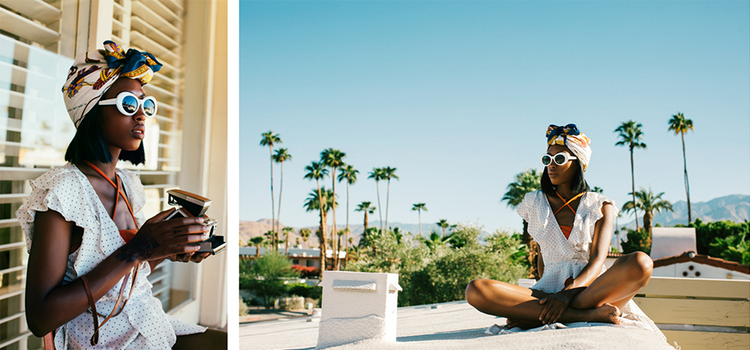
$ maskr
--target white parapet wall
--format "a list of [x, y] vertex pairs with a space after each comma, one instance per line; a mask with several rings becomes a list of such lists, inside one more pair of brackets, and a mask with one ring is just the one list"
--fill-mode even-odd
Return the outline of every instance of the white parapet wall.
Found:
[[371, 273], [336, 271], [326, 271], [323, 280], [319, 285], [323, 287], [322, 298], [322, 315], [319, 327], [318, 340], [316, 349], [320, 349], [354, 342], [367, 339], [378, 339], [391, 342], [396, 342], [397, 314], [397, 293], [402, 290], [398, 283], [398, 274], [386, 273]]

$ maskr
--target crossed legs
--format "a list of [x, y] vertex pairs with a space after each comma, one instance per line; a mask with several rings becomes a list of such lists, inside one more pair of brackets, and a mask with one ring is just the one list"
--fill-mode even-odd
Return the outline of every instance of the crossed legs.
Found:
[[[649, 256], [641, 252], [635, 252], [619, 258], [610, 269], [600, 276], [580, 293], [572, 299], [568, 309], [564, 312], [559, 321], [564, 322], [572, 322], [583, 321], [619, 323], [619, 310], [647, 283], [651, 275], [653, 264]], [[466, 290], [466, 298], [468, 303], [482, 312], [511, 319], [537, 322], [544, 307], [538, 301], [548, 295], [547, 293], [493, 280], [483, 279], [471, 281]]]

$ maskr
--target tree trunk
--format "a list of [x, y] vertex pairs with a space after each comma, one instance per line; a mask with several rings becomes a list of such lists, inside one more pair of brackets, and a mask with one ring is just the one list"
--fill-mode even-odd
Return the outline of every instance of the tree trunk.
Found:
[[318, 181], [319, 206], [320, 212], [320, 235], [319, 239], [320, 243], [321, 260], [320, 277], [321, 281], [323, 279], [323, 275], [326, 265], [325, 266], [326, 258], [325, 254], [326, 250], [326, 232], [327, 220], [324, 209], [326, 203], [325, 199], [322, 195], [319, 180]]
[[422, 234], [421, 233], [421, 210], [418, 210], [419, 224], [419, 232], [420, 238]]
[[287, 233], [285, 237], [286, 238], [285, 247], [285, 256], [288, 256], [289, 250], [289, 233]]
[[366, 232], [368, 228], [369, 224], [368, 219], [368, 214], [367, 209], [365, 209], [364, 214], [364, 232]]
[[447, 237], [446, 236], [446, 228], [444, 227], [442, 227], [443, 231], [443, 238]]
[[634, 185], [634, 168], [633, 151], [633, 147], [631, 143], [630, 149], [631, 171], [631, 176], [633, 204], [633, 208], [636, 226], [636, 230], [640, 229], [639, 228], [637, 213], [637, 205], [635, 192]]
[[386, 210], [385, 229], [388, 230], [388, 220], [389, 206], [389, 202], [390, 184], [390, 179], [388, 179], [387, 184], [387, 195]]
[[276, 232], [281, 232], [280, 225], [280, 213], [282, 197], [283, 187], [283, 160], [280, 164], [281, 168], [280, 175], [280, 184], [279, 189], [280, 187], [279, 199], [279, 203], [277, 213], [277, 215]]
[[383, 226], [382, 211], [381, 209], [382, 207], [379, 194], [379, 181], [376, 181], [377, 194], [378, 200], [378, 208], [380, 223], [379, 221], [380, 226], [380, 230], [383, 231]]
[[333, 253], [334, 270], [338, 270], [338, 252], [339, 248], [338, 244], [334, 245], [338, 237], [337, 233], [336, 220], [336, 198], [335, 194], [336, 172], [336, 167], [333, 167], [332, 178], [332, 190], [333, 194], [332, 203], [333, 223], [331, 237], [331, 242]]
[[643, 220], [644, 228], [648, 231], [648, 236], [647, 245], [650, 246], [652, 241], [652, 222], [653, 216], [652, 212], [647, 211], [644, 213]]
[[684, 176], [686, 192], [687, 197], [688, 219], [688, 224], [692, 222], [691, 211], [690, 195], [688, 175], [686, 163], [686, 155], [684, 137], [684, 133], [681, 132], [682, 145], [684, 165]]
[[271, 190], [272, 208], [272, 230], [276, 231], [275, 230], [275, 221], [276, 223], [275, 214], [275, 203], [274, 199], [273, 182], [273, 147], [274, 146], [270, 145], [270, 172], [271, 182], [270, 186]]
[[347, 180], [347, 203], [346, 224], [346, 236], [345, 243], [346, 243], [345, 247], [345, 251], [349, 251], [348, 250], [349, 245], [348, 240], [350, 232], [349, 225], [349, 215], [350, 209], [349, 205], [350, 199], [350, 184], [348, 178]]
[[260, 257], [259, 256], [260, 245], [256, 245], [256, 252], [255, 257], [256, 259]]

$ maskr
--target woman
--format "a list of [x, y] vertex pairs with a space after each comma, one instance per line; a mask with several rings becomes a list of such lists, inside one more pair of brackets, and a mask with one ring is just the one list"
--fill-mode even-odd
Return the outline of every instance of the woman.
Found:
[[517, 327], [527, 329], [557, 322], [569, 323], [578, 321], [634, 324], [657, 331], [655, 325], [632, 301], [633, 296], [649, 281], [653, 264], [649, 256], [641, 252], [632, 253], [618, 259], [608, 271], [604, 266], [612, 234], [612, 227], [617, 211], [613, 201], [598, 193], [590, 192], [584, 177], [591, 155], [590, 140], [571, 123], [563, 127], [550, 125], [547, 131], [547, 153], [542, 156], [542, 162], [545, 167], [541, 181], [541, 190], [527, 194], [517, 210], [528, 226], [528, 232], [539, 245], [538, 265], [541, 278], [531, 289], [493, 280], [482, 279], [471, 281], [466, 290], [467, 301], [481, 312], [508, 318], [506, 329]]
[[153, 268], [165, 259], [200, 262], [209, 254], [194, 254], [198, 247], [192, 244], [207, 239], [209, 228], [198, 218], [183, 218], [163, 221], [173, 210], [164, 211], [146, 221], [142, 211], [145, 201], [143, 186], [133, 172], [115, 168], [118, 160], [127, 160], [136, 165], [144, 162], [145, 156], [142, 141], [145, 135], [145, 119], [156, 115], [157, 103], [153, 97], [147, 97], [142, 88], [161, 66], [152, 55], [131, 49], [126, 53], [112, 41], [105, 41], [105, 50], [89, 52], [76, 58], [63, 88], [66, 106], [77, 131], [66, 152], [67, 166], [49, 171], [31, 182], [32, 192], [16, 213], [26, 236], [29, 255], [26, 291], [26, 315], [29, 328], [37, 337], [54, 332], [54, 348], [61, 349], [99, 348], [105, 349], [126, 348], [152, 349], [216, 347], [226, 347], [226, 334], [182, 322], [164, 313], [160, 301], [152, 296], [151, 285], [146, 278]]

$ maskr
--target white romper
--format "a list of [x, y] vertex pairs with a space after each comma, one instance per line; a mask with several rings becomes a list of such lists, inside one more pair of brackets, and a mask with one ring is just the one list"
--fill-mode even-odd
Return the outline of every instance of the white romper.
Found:
[[[34, 220], [36, 212], [53, 210], [61, 214], [66, 221], [73, 222], [84, 230], [80, 247], [68, 256], [67, 266], [63, 284], [68, 284], [90, 271], [125, 243], [120, 235], [117, 227], [84, 174], [74, 164], [68, 164], [63, 167], [52, 170], [31, 181], [32, 192], [16, 213], [26, 237], [27, 249], [30, 250], [34, 232]], [[142, 263], [135, 287], [125, 308], [118, 316], [112, 318], [100, 329], [99, 342], [95, 348], [91, 346], [90, 339], [94, 332], [92, 315], [86, 311], [58, 329], [54, 340], [56, 349], [171, 349], [176, 340], [176, 336], [204, 332], [206, 328], [185, 323], [165, 313], [159, 300], [152, 295], [152, 285], [146, 278], [151, 273], [149, 263]], [[129, 170], [117, 169], [117, 173], [122, 181], [123, 190], [127, 194], [139, 227], [146, 221], [142, 211], [145, 201], [145, 192], [139, 179]], [[109, 314], [112, 310], [123, 280], [121, 280], [96, 303], [97, 310], [102, 314]], [[132, 278], [128, 278], [124, 299], [129, 289]]]
[[[528, 231], [532, 238], [539, 244], [544, 263], [544, 272], [542, 278], [531, 288], [548, 293], [555, 293], [562, 290], [566, 279], [578, 276], [588, 262], [593, 235], [596, 222], [604, 216], [601, 209], [605, 202], [611, 203], [617, 216], [617, 210], [614, 201], [600, 194], [593, 192], [587, 192], [581, 198], [575, 215], [573, 228], [568, 239], [566, 239], [556, 219], [545, 194], [541, 190], [527, 193], [524, 200], [517, 208], [517, 212], [528, 224]], [[631, 299], [622, 309], [622, 324], [635, 326], [646, 329], [652, 330], [664, 337], [656, 326]], [[600, 275], [606, 271], [606, 267], [602, 265]]]

